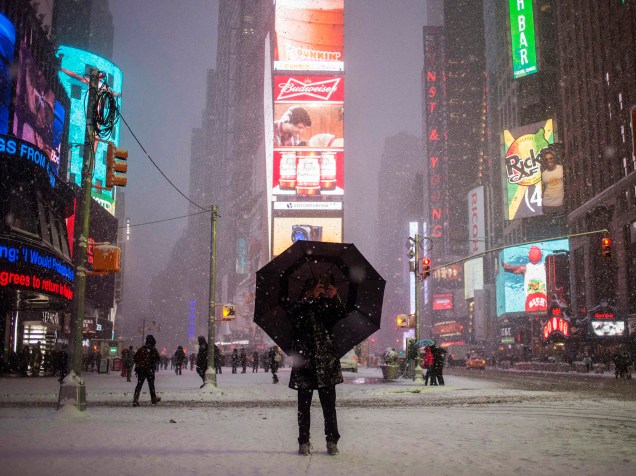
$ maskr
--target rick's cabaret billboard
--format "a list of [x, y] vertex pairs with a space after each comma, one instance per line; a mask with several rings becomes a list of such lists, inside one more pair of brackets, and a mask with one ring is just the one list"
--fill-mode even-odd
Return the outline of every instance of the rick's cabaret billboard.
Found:
[[340, 72], [344, 70], [344, 0], [276, 0], [274, 63], [275, 70], [296, 71], [327, 71]]
[[[555, 129], [553, 120], [549, 119], [544, 122], [536, 123], [503, 131], [503, 146], [504, 168], [507, 196], [506, 210], [508, 220], [537, 216], [544, 213], [542, 205], [545, 191], [542, 186], [542, 172], [543, 154], [555, 140]], [[557, 207], [563, 204], [563, 191], [562, 184], [563, 180], [562, 165], [556, 163], [551, 174], [560, 174], [560, 183], [556, 184], [554, 190], [557, 195], [550, 203]], [[551, 194], [553, 189], [549, 189]]]

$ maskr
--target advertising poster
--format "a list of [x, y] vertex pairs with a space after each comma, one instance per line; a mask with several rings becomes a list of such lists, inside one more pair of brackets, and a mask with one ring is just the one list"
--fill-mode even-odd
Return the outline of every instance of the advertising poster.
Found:
[[342, 242], [342, 218], [338, 217], [275, 217], [273, 220], [273, 257], [278, 255], [290, 246], [295, 242], [301, 240], [332, 242], [338, 243]]
[[5, 15], [0, 14], [0, 134], [8, 134], [9, 110], [11, 99], [11, 89], [12, 87], [11, 68], [14, 58], [15, 38], [15, 28]]
[[[507, 201], [506, 208], [508, 220], [544, 215], [543, 202], [556, 212], [563, 204], [563, 165], [557, 164], [554, 150], [548, 147], [555, 142], [555, 133], [553, 120], [549, 119], [545, 121], [504, 131], [503, 135], [504, 167], [506, 178]], [[546, 186], [545, 191], [542, 185], [542, 172], [543, 154], [552, 156], [551, 161], [545, 161], [544, 168], [546, 175], [544, 183]]]
[[[58, 56], [61, 60], [60, 80], [70, 99], [71, 105], [69, 116], [69, 149], [70, 153], [69, 170], [72, 181], [80, 186], [83, 160], [83, 150], [86, 121], [86, 101], [88, 89], [88, 74], [92, 66], [105, 73], [104, 81], [116, 96], [120, 110], [121, 108], [121, 91], [123, 78], [121, 70], [108, 60], [89, 52], [66, 46], [61, 46], [58, 50]], [[106, 186], [106, 158], [107, 144], [96, 141], [95, 160], [93, 179], [93, 185]], [[114, 216], [115, 210], [115, 199], [113, 190], [92, 190], [92, 197]], [[120, 135], [120, 121], [115, 125], [112, 136], [108, 139], [119, 147]]]
[[468, 217], [469, 253], [472, 255], [485, 252], [485, 217], [484, 194], [484, 187], [480, 186], [470, 190], [467, 196], [468, 206]]
[[272, 179], [272, 194], [312, 198], [318, 195], [344, 195], [344, 77], [308, 76], [275, 76], [274, 81], [274, 133]]
[[277, 0], [275, 14], [274, 70], [303, 71], [331, 71], [340, 72], [344, 70], [344, 0]]
[[55, 95], [43, 71], [38, 66], [31, 52], [26, 43], [26, 37], [20, 41], [19, 54], [19, 64], [17, 71], [14, 106], [15, 105], [13, 132], [16, 137], [30, 143], [45, 152], [57, 173], [60, 165], [60, 148], [65, 116], [64, 108], [56, 100]]
[[433, 294], [432, 309], [435, 310], [453, 310], [453, 294]]
[[567, 239], [516, 246], [504, 249], [499, 255], [499, 272], [497, 276], [497, 316], [508, 313], [545, 313], [552, 297], [547, 295], [552, 287], [546, 268], [546, 262], [556, 255], [567, 255], [569, 251], [569, 243]]
[[480, 257], [469, 260], [464, 263], [464, 296], [466, 300], [475, 298], [475, 290], [482, 290], [484, 285], [483, 278], [483, 258]]

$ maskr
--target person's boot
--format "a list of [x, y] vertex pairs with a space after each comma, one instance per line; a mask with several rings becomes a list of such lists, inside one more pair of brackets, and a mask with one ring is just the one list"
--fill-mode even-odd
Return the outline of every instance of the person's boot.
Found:
[[304, 456], [308, 456], [311, 454], [312, 446], [309, 442], [305, 443], [300, 443], [298, 452], [299, 454]]
[[160, 402], [161, 401], [161, 397], [152, 397], [151, 399], [151, 403], [154, 404], [156, 404]]
[[132, 405], [134, 406], [132, 407], [138, 407], [139, 405], [139, 404], [138, 400], [134, 400]]
[[339, 453], [339, 451], [335, 442], [327, 442], [327, 450], [330, 455], [338, 455]]

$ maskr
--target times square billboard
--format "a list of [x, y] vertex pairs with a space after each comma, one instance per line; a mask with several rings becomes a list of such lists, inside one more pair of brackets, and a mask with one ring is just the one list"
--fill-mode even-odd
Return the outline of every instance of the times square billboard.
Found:
[[278, 71], [321, 71], [340, 72], [344, 71], [344, 0], [277, 0], [275, 11], [274, 69]]
[[[71, 181], [80, 186], [83, 161], [83, 148], [85, 139], [86, 119], [86, 103], [88, 91], [88, 77], [91, 67], [105, 73], [104, 81], [100, 81], [100, 86], [106, 86], [114, 93], [118, 107], [121, 111], [121, 96], [123, 77], [121, 70], [109, 60], [89, 52], [68, 46], [60, 46], [57, 53], [61, 61], [61, 68], [59, 74], [59, 78], [69, 97], [71, 104], [68, 140], [70, 153], [69, 168]], [[95, 160], [92, 185], [106, 187], [106, 163], [107, 143], [95, 141]], [[92, 197], [111, 214], [115, 215], [115, 201], [114, 190], [106, 190], [92, 189]], [[108, 140], [119, 146], [120, 140], [120, 122], [114, 126], [112, 135]]]
[[[9, 133], [21, 141], [19, 156], [25, 150], [32, 150], [34, 155], [38, 149], [46, 156], [39, 163], [46, 171], [53, 187], [60, 168], [60, 151], [64, 130], [66, 111], [56, 97], [53, 84], [36, 59], [38, 53], [37, 48], [33, 45], [31, 35], [18, 35], [14, 26], [6, 16], [0, 14], [0, 131], [4, 152], [12, 155]], [[14, 91], [13, 105], [12, 128], [9, 123], [11, 100]], [[35, 146], [33, 149], [25, 143]], [[13, 138], [13, 144], [17, 143]], [[31, 160], [34, 156], [28, 156]]]
[[545, 314], [552, 304], [558, 303], [569, 305], [570, 296], [569, 271], [569, 242], [566, 238], [509, 247], [504, 249], [499, 256], [498, 272], [496, 279], [497, 317], [511, 313], [533, 314], [540, 313]]
[[503, 170], [505, 175], [506, 218], [512, 220], [556, 213], [560, 212], [563, 208], [564, 202], [564, 181], [563, 166], [554, 147], [556, 133], [554, 121], [550, 119], [543, 121], [503, 131], [502, 140], [502, 153], [504, 164]]

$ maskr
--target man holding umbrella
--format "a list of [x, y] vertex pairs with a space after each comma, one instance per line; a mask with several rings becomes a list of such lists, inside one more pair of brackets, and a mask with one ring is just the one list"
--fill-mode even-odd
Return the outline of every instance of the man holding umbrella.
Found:
[[321, 282], [312, 277], [304, 282], [301, 298], [288, 310], [292, 327], [292, 349], [293, 361], [289, 387], [298, 391], [299, 454], [306, 455], [311, 454], [310, 435], [310, 410], [313, 392], [317, 388], [323, 411], [328, 454], [334, 455], [338, 454], [337, 444], [339, 437], [335, 405], [336, 401], [335, 385], [343, 382], [339, 358], [331, 336], [331, 331], [335, 323], [346, 316], [346, 310], [337, 297], [337, 289], [329, 283], [326, 290]]

